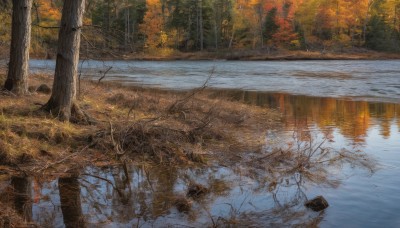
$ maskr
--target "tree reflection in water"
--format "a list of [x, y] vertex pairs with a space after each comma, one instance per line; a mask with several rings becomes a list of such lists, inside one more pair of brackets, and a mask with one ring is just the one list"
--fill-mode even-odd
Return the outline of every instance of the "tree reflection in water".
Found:
[[[88, 208], [96, 209], [87, 213], [92, 222], [110, 223], [118, 226], [127, 225], [169, 226], [180, 225], [196, 226], [223, 225], [276, 225], [280, 224], [301, 225], [315, 225], [322, 220], [324, 213], [316, 213], [308, 210], [304, 207], [304, 203], [307, 199], [307, 188], [314, 186], [320, 186], [337, 187], [341, 182], [330, 173], [340, 171], [345, 164], [365, 168], [372, 173], [375, 169], [374, 162], [363, 153], [325, 147], [326, 140], [315, 141], [311, 133], [298, 131], [293, 137], [294, 142], [288, 143], [286, 148], [282, 148], [262, 151], [243, 156], [230, 168], [217, 166], [209, 168], [198, 168], [178, 169], [173, 167], [159, 166], [142, 167], [134, 166], [108, 168], [104, 169], [90, 168], [86, 171], [91, 178], [82, 177], [85, 183], [90, 183], [95, 190], [86, 190], [98, 194], [91, 197], [92, 201], [85, 195], [85, 202]], [[209, 191], [203, 198], [187, 198], [189, 209], [188, 213], [180, 213], [175, 203], [178, 198], [185, 197], [188, 187], [192, 183], [198, 183], [206, 186]], [[96, 201], [101, 195], [105, 195], [111, 199], [105, 199], [104, 204], [100, 205]], [[104, 217], [100, 219], [99, 210]], [[112, 187], [105, 189], [105, 184]], [[309, 134], [304, 136], [297, 134]]]
[[[241, 154], [240, 159], [232, 162], [230, 168], [217, 165], [204, 167], [179, 168], [168, 166], [118, 166], [101, 168], [89, 167], [83, 170], [81, 175], [76, 174], [58, 179], [58, 190], [56, 184], [44, 184], [50, 188], [42, 191], [53, 195], [48, 197], [42, 196], [38, 204], [51, 201], [55, 208], [60, 208], [62, 213], [47, 214], [36, 211], [36, 215], [61, 217], [66, 227], [84, 227], [91, 223], [101, 227], [144, 226], [214, 226], [241, 225], [246, 226], [289, 225], [316, 225], [324, 218], [324, 213], [318, 213], [307, 210], [303, 205], [312, 186], [322, 186], [336, 187], [341, 183], [331, 172], [337, 173], [347, 164], [374, 170], [372, 161], [362, 153], [342, 150], [338, 151], [327, 147], [319, 140], [315, 140], [310, 132], [300, 131], [294, 134], [293, 142], [287, 143], [285, 148], [274, 149], [268, 146], [255, 153]], [[194, 183], [204, 185], [208, 191], [201, 198], [191, 198], [186, 195], [189, 185]], [[28, 192], [30, 182], [24, 180], [16, 179], [11, 182], [16, 186], [25, 186], [17, 192]], [[179, 212], [176, 202], [183, 197], [188, 203], [188, 212]], [[24, 197], [16, 207], [26, 210], [31, 197]], [[52, 220], [48, 218], [41, 218], [39, 222]]]
[[31, 195], [32, 189], [32, 179], [25, 176], [23, 177], [12, 177], [11, 179], [11, 183], [13, 191], [14, 199], [14, 207], [16, 211], [17, 212], [21, 215], [24, 220], [24, 221], [28, 223], [32, 221], [32, 193]]
[[335, 188], [340, 185], [340, 177], [337, 176], [346, 166], [366, 169], [371, 174], [376, 171], [377, 164], [375, 160], [360, 151], [352, 151], [345, 149], [338, 150], [328, 146], [329, 142], [329, 134], [325, 134], [324, 138], [319, 138], [307, 129], [298, 129], [294, 132], [292, 141], [287, 142], [286, 146], [281, 146], [278, 148], [264, 148], [257, 153], [253, 153], [246, 156], [242, 156], [233, 169], [237, 173], [250, 177], [258, 182], [253, 192], [270, 192], [272, 196], [274, 206], [270, 209], [258, 211], [246, 211], [242, 213], [237, 213], [229, 219], [223, 222], [230, 224], [238, 221], [242, 224], [254, 226], [258, 226], [267, 224], [272, 225], [282, 224], [300, 226], [316, 225], [323, 220], [324, 212], [317, 213], [309, 211], [304, 207], [304, 203], [308, 200], [307, 195], [307, 189], [313, 186]]
[[83, 217], [81, 202], [80, 185], [77, 174], [74, 174], [69, 177], [63, 177], [58, 179], [59, 194], [61, 207], [64, 223], [67, 228], [79, 228], [86, 227], [85, 222], [84, 215]]

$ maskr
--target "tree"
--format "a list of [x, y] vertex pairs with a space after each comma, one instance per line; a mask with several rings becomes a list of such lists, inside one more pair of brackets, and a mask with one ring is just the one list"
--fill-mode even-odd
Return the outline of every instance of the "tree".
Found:
[[81, 0], [69, 1], [65, 0], [62, 12], [61, 25], [59, 33], [58, 48], [56, 60], [56, 66], [52, 93], [48, 102], [44, 107], [45, 110], [50, 111], [53, 115], [57, 115], [61, 121], [71, 121], [78, 122], [84, 120], [84, 114], [76, 103], [77, 66], [78, 68], [81, 30], [83, 19], [85, 0]]
[[365, 42], [365, 46], [371, 49], [381, 51], [400, 51], [399, 34], [399, 29], [397, 25], [397, 15], [396, 17], [397, 7], [392, 2], [388, 1], [380, 0], [382, 1], [375, 1], [371, 7], [371, 15], [372, 15], [367, 24], [367, 28], [365, 36], [366, 38]]
[[144, 16], [144, 21], [140, 26], [141, 31], [145, 36], [146, 38], [145, 45], [153, 49], [158, 47], [163, 46], [163, 40], [162, 38], [164, 26], [162, 15], [162, 11], [161, 2], [157, 0], [146, 0], [146, 6], [147, 10]]
[[264, 29], [264, 36], [265, 40], [267, 43], [268, 45], [268, 41], [272, 39], [274, 34], [278, 31], [279, 27], [279, 26], [276, 21], [277, 13], [277, 7], [276, 9], [275, 7], [268, 11], [265, 20]]
[[31, 33], [31, 16], [32, 0], [13, 0], [12, 27], [11, 45], [10, 52], [10, 58], [8, 74], [7, 79], [5, 83], [4, 88], [16, 94], [21, 95], [27, 93], [27, 81], [28, 75], [30, 39]]

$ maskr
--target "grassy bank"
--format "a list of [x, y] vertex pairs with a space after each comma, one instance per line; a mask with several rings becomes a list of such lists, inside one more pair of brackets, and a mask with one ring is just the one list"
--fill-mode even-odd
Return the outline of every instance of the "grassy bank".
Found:
[[[272, 111], [211, 97], [213, 92], [203, 90], [183, 92], [173, 92], [135, 87], [126, 87], [115, 84], [106, 84], [89, 81], [82, 81], [79, 96], [79, 104], [94, 120], [94, 125], [81, 125], [60, 122], [54, 117], [39, 109], [48, 99], [50, 95], [35, 90], [42, 84], [51, 85], [51, 76], [35, 75], [30, 77], [31, 95], [19, 97], [4, 91], [1, 93], [0, 112], [0, 174], [12, 174], [25, 173], [32, 176], [45, 174], [60, 175], [67, 170], [82, 167], [88, 164], [108, 165], [108, 163], [126, 161], [175, 164], [180, 165], [206, 163], [211, 157], [214, 159], [231, 151], [241, 151], [255, 149], [261, 145], [258, 134], [277, 121], [279, 116]], [[4, 81], [4, 74], [2, 74], [0, 84]]]
[[[89, 52], [82, 50], [81, 55], [81, 59], [110, 60], [142, 60], [157, 61], [180, 60], [229, 60], [258, 61], [297, 60], [377, 60], [400, 59], [400, 53], [380, 52], [362, 48], [356, 48], [346, 49], [342, 51], [323, 50], [312, 50], [308, 51], [302, 50], [297, 50], [277, 49], [268, 51], [265, 47], [264, 49], [244, 49], [232, 50], [226, 49], [197, 52], [182, 52], [170, 49], [160, 49], [132, 52], [120, 51], [116, 52], [113, 50], [101, 49], [92, 50]], [[54, 59], [56, 55], [53, 53], [43, 53], [31, 52], [30, 54], [32, 59]], [[9, 47], [3, 46], [0, 49], [0, 59], [7, 59], [9, 54]]]
[[[117, 84], [86, 81], [80, 82], [79, 105], [93, 120], [93, 125], [82, 125], [60, 122], [53, 116], [39, 109], [51, 96], [38, 88], [43, 84], [51, 85], [53, 77], [44, 75], [30, 75], [30, 95], [18, 97], [6, 91], [0, 91], [0, 180], [5, 184], [10, 177], [29, 176], [41, 182], [68, 175], [75, 170], [80, 170], [87, 166], [107, 166], [124, 163], [131, 163], [152, 166], [160, 164], [179, 167], [202, 166], [235, 158], [238, 153], [251, 150], [259, 150], [262, 146], [262, 133], [278, 121], [279, 115], [272, 111], [216, 98], [211, 91], [199, 90], [184, 92], [173, 92], [135, 87], [126, 87]], [[10, 197], [14, 194], [12, 189], [6, 190], [2, 189], [0, 196], [0, 227], [22, 227], [29, 226], [14, 210]], [[3, 84], [5, 77], [4, 71], [0, 76], [0, 83]]]

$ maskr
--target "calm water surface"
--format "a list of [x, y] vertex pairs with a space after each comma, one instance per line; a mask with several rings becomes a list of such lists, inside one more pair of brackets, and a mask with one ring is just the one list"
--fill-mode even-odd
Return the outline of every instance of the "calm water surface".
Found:
[[[399, 78], [400, 64], [396, 61], [358, 61], [354, 62], [332, 61], [322, 62], [176, 62], [172, 68], [170, 62], [139, 62], [135, 63], [117, 62], [112, 76], [126, 82], [133, 82], [168, 88], [185, 89], [195, 87], [203, 83], [208, 71], [215, 65], [215, 80], [210, 85], [220, 88], [233, 88], [237, 90], [217, 89], [211, 97], [221, 97], [277, 110], [282, 114], [282, 122], [278, 128], [265, 131], [265, 147], [261, 153], [249, 153], [235, 163], [223, 166], [216, 164], [206, 168], [179, 169], [168, 167], [154, 167], [136, 166], [99, 168], [88, 167], [75, 177], [59, 179], [43, 183], [30, 179], [13, 179], [0, 184], [0, 190], [4, 192], [12, 186], [17, 194], [26, 196], [9, 200], [22, 215], [44, 226], [61, 227], [74, 221], [80, 221], [90, 227], [202, 227], [216, 224], [261, 227], [298, 225], [302, 227], [314, 224], [324, 227], [400, 227], [400, 137], [400, 99]], [[295, 143], [307, 143], [311, 138], [316, 145], [324, 139], [328, 139], [323, 146], [338, 151], [345, 149], [357, 155], [367, 154], [367, 157], [357, 157], [350, 162], [342, 157], [311, 169], [322, 175], [310, 176], [296, 172], [281, 172], [268, 169], [263, 157], [277, 147], [287, 147]], [[191, 183], [199, 183], [209, 188], [209, 193], [198, 199], [192, 199], [188, 212], [181, 212], [177, 203], [186, 193]], [[321, 213], [308, 210], [303, 205], [305, 200], [322, 194], [331, 206]], [[96, 62], [90, 62], [90, 66], [99, 65], [89, 70], [94, 78], [111, 63]], [[33, 61], [37, 70], [45, 70], [51, 66], [51, 62]], [[244, 88], [258, 91], [243, 91]]]
[[[96, 79], [102, 76], [107, 69], [112, 68], [106, 75], [105, 79], [137, 84], [155, 86], [170, 89], [189, 89], [200, 87], [210, 75], [213, 75], [208, 85], [213, 88], [237, 89], [267, 92], [282, 92], [323, 97], [350, 97], [354, 99], [400, 102], [400, 61], [396, 60], [390, 61], [383, 61], [264, 61], [175, 61], [171, 62], [133, 61], [85, 61], [80, 64], [82, 75]], [[49, 60], [32, 60], [30, 65], [34, 72], [43, 71], [52, 72], [56, 62]]]

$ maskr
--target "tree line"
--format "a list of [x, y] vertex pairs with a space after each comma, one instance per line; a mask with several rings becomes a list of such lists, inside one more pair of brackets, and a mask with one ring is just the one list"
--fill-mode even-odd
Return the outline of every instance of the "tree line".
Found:
[[[213, 51], [231, 49], [246, 49], [281, 48], [297, 50], [336, 50], [341, 51], [355, 47], [364, 47], [380, 51], [400, 51], [399, 37], [400, 27], [400, 0], [87, 0], [84, 18], [83, 41], [85, 50], [108, 50], [116, 52], [137, 52], [159, 50], [200, 51]], [[32, 25], [32, 47], [33, 51], [49, 50], [54, 52], [57, 41], [57, 33], [52, 27], [58, 26], [61, 16], [62, 0], [33, 0]], [[7, 28], [0, 28], [0, 41], [4, 42], [7, 38]], [[2, 8], [0, 15], [3, 19], [7, 10]]]

